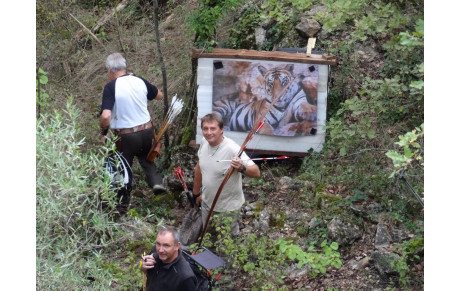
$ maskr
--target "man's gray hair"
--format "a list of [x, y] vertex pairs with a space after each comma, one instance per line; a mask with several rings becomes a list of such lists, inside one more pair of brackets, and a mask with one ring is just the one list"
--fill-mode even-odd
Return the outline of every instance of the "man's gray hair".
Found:
[[167, 232], [171, 233], [174, 239], [174, 244], [178, 244], [176, 243], [180, 242], [180, 237], [179, 233], [176, 228], [171, 226], [166, 226], [162, 225], [158, 228], [160, 228], [158, 235], [162, 235]]
[[110, 71], [116, 72], [124, 70], [126, 70], [126, 61], [124, 57], [119, 53], [113, 53], [109, 55], [106, 60], [106, 68], [112, 70]]

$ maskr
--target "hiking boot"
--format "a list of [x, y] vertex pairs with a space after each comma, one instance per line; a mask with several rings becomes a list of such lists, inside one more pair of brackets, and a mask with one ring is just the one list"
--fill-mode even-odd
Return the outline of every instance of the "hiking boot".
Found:
[[160, 184], [154, 185], [153, 189], [154, 193], [154, 194], [158, 194], [166, 192], [167, 190], [163, 185]]

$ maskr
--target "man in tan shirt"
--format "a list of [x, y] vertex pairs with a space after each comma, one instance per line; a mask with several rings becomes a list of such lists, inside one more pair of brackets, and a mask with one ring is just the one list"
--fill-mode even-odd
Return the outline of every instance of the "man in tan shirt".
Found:
[[[236, 170], [225, 185], [214, 208], [214, 213], [229, 212], [233, 220], [231, 229], [232, 235], [237, 235], [239, 232], [238, 222], [240, 209], [245, 201], [242, 186], [242, 174], [251, 178], [256, 178], [260, 177], [260, 171], [258, 166], [243, 152], [241, 157], [236, 157], [241, 147], [229, 138], [223, 136], [223, 121], [215, 112], [204, 116], [201, 120], [201, 127], [204, 138], [198, 151], [198, 155], [199, 161], [195, 168], [195, 173], [193, 190], [196, 200], [196, 204], [201, 205], [203, 225], [205, 224], [210, 209], [218, 189], [224, 178], [230, 166]], [[231, 160], [230, 164], [223, 162], [216, 162], [220, 160]]]

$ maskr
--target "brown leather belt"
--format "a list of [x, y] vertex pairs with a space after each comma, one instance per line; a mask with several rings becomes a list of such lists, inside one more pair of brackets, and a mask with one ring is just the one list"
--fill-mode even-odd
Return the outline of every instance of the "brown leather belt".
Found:
[[140, 131], [150, 128], [153, 126], [151, 119], [150, 121], [144, 124], [136, 126], [131, 128], [119, 129], [115, 129], [113, 130], [116, 135], [120, 135], [137, 132]]

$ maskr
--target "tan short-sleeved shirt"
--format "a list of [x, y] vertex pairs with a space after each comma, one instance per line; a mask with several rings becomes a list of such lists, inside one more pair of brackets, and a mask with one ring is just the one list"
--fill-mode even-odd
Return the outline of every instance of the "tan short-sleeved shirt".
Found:
[[[212, 147], [204, 138], [198, 151], [199, 163], [202, 176], [202, 199], [207, 205], [211, 206], [213, 202], [216, 193], [230, 167], [230, 162], [216, 162], [220, 160], [230, 160], [237, 155], [240, 146], [230, 139], [225, 136], [223, 140], [219, 145]], [[242, 188], [242, 178], [241, 173], [234, 171], [223, 189], [215, 206], [214, 211], [219, 212], [238, 210], [243, 204], [245, 200]], [[245, 166], [250, 166], [254, 164], [244, 151], [241, 157]]]

